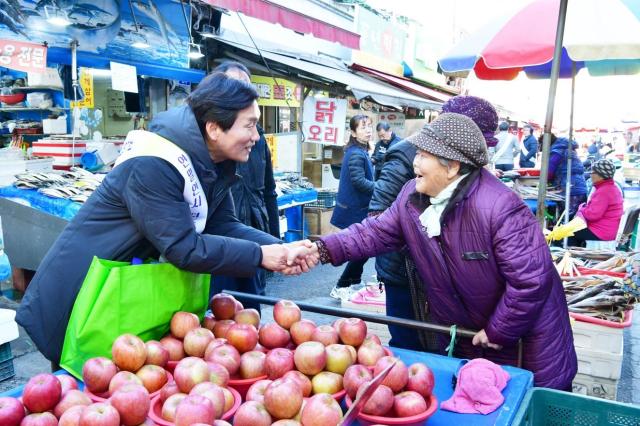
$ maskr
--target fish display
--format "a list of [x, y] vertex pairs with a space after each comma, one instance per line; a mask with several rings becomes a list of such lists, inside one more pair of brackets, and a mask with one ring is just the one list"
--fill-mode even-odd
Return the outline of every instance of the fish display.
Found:
[[68, 199], [80, 203], [86, 202], [89, 197], [101, 183], [101, 175], [96, 175], [83, 169], [74, 167], [67, 171], [37, 172], [29, 172], [16, 175], [17, 180], [13, 183], [15, 187], [23, 189], [37, 189], [39, 193], [54, 198], [59, 198]]

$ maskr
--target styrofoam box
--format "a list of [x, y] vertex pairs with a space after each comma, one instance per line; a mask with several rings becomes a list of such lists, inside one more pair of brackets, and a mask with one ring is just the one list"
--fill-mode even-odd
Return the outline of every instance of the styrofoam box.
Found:
[[42, 119], [43, 129], [43, 133], [48, 134], [67, 134], [67, 122], [66, 117], [58, 119]]
[[607, 352], [611, 353], [613, 350], [616, 354], [623, 344], [623, 328], [614, 328], [581, 321], [572, 321], [572, 326], [574, 341], [574, 347], [579, 348], [590, 349], [596, 351]]
[[577, 374], [573, 380], [572, 391], [573, 393], [592, 396], [609, 400], [616, 400], [617, 396], [617, 391], [618, 381], [616, 380], [602, 378], [581, 374]]
[[619, 345], [619, 351], [613, 352], [605, 352], [582, 348], [576, 348], [576, 352], [578, 360], [578, 373], [600, 378], [611, 379], [615, 380], [620, 378], [623, 355], [622, 350], [622, 345]]
[[19, 337], [19, 331], [17, 323], [15, 321], [15, 311], [8, 309], [0, 309], [0, 345], [14, 340]]
[[53, 171], [53, 158], [37, 158], [39, 159], [23, 160], [10, 160], [6, 161], [2, 160], [0, 162], [0, 186], [7, 186], [12, 184], [16, 180], [15, 175], [28, 171]]

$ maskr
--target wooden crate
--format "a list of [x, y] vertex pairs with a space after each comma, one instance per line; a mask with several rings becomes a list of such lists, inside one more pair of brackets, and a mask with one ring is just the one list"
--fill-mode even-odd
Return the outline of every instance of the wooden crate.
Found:
[[334, 231], [330, 222], [333, 212], [333, 208], [305, 207], [305, 221], [308, 229], [309, 235], [316, 236], [321, 236], [329, 234]]

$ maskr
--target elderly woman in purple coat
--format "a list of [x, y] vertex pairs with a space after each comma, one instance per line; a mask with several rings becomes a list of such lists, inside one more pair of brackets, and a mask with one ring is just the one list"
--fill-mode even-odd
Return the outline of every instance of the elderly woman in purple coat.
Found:
[[395, 202], [380, 216], [369, 218], [342, 231], [322, 238], [311, 251], [324, 263], [339, 265], [346, 261], [367, 258], [407, 247], [423, 283], [431, 321], [448, 326], [452, 325], [479, 330], [471, 342], [462, 340], [456, 344], [456, 356], [467, 358], [483, 357], [497, 363], [515, 365], [517, 361], [517, 341], [523, 339], [523, 367], [533, 372], [536, 386], [569, 390], [577, 369], [577, 362], [567, 308], [560, 278], [554, 266], [540, 227], [527, 207], [516, 194], [483, 168], [488, 162], [487, 148], [481, 131], [470, 118], [456, 113], [444, 113], [408, 140], [419, 148], [413, 164], [416, 177], [405, 185]]

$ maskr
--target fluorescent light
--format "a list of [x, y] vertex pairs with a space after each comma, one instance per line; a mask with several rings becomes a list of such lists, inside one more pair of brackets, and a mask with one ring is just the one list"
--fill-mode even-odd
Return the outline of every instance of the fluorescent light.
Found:
[[46, 21], [52, 25], [61, 27], [65, 27], [71, 25], [71, 22], [65, 18], [60, 16], [53, 16], [49, 18]]
[[89, 70], [92, 75], [96, 77], [103, 76], [111, 76], [111, 70], [109, 69], [97, 69], [91, 68]]
[[151, 47], [150, 45], [146, 43], [141, 41], [136, 41], [138, 42], [134, 42], [131, 46], [135, 48], [142, 49], [147, 49]]

